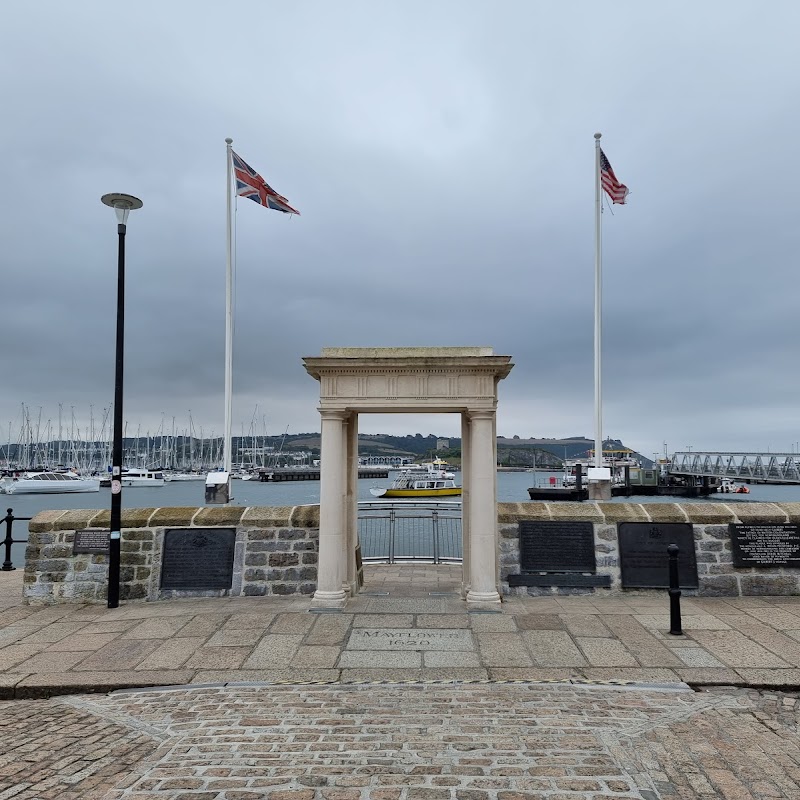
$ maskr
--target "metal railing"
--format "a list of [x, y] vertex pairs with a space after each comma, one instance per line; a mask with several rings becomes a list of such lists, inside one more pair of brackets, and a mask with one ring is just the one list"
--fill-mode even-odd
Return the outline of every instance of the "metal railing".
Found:
[[5, 538], [2, 543], [5, 547], [5, 558], [0, 571], [11, 571], [16, 569], [13, 565], [11, 557], [11, 548], [14, 543], [25, 543], [27, 539], [12, 539], [12, 530], [14, 521], [18, 520], [25, 521], [29, 521], [33, 518], [27, 517], [15, 517], [13, 514], [13, 509], [9, 508], [6, 515], [3, 520], [6, 525], [6, 533]]
[[437, 564], [462, 562], [462, 547], [461, 504], [457, 502], [381, 501], [367, 501], [358, 503], [358, 532], [363, 562], [379, 563], [420, 562]]
[[675, 452], [670, 459], [669, 472], [673, 474], [712, 477], [728, 477], [743, 480], [783, 484], [800, 483], [800, 453], [749, 453], [697, 452]]

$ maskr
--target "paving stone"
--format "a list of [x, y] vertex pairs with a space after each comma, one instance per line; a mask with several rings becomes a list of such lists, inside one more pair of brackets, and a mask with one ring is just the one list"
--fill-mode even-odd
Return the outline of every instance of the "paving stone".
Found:
[[157, 649], [144, 658], [139, 664], [136, 669], [149, 670], [165, 670], [181, 668], [201, 645], [206, 640], [202, 637], [180, 637], [173, 639], [165, 640], [160, 643]]
[[88, 656], [84, 654], [85, 658], [73, 668], [77, 670], [99, 671], [120, 670], [133, 670], [148, 656], [161, 646], [161, 640], [127, 639], [117, 639]]
[[673, 647], [672, 651], [687, 667], [708, 668], [719, 668], [724, 669], [725, 665], [709, 653], [701, 648], [687, 648]]
[[437, 613], [448, 613], [447, 602], [439, 599], [417, 598], [382, 598], [380, 599], [371, 599], [367, 605], [367, 612], [379, 614], [414, 614]]
[[511, 615], [495, 614], [471, 614], [469, 618], [469, 622], [471, 629], [475, 632], [510, 632], [517, 633], [518, 630], [514, 619]]
[[309, 631], [316, 620], [312, 615], [302, 615], [285, 613], [281, 613], [276, 615], [269, 628], [269, 634], [296, 634]]
[[352, 624], [353, 628], [410, 628], [414, 626], [414, 614], [374, 614], [366, 613], [356, 615], [353, 619]]
[[63, 652], [41, 651], [29, 659], [18, 664], [9, 670], [18, 673], [60, 673], [73, 667], [88, 656], [85, 652]]
[[341, 653], [338, 665], [341, 669], [390, 668], [407, 668], [422, 667], [421, 652], [405, 652], [358, 650], [346, 650]]
[[479, 668], [481, 665], [477, 653], [471, 652], [437, 652], [429, 651], [423, 653], [423, 665], [427, 668], [452, 667], [462, 667]]
[[607, 681], [630, 681], [636, 683], [681, 683], [680, 679], [675, 671], [662, 668], [608, 668], [586, 667], [581, 670], [583, 677], [588, 680]]
[[303, 639], [302, 635], [277, 634], [275, 635], [269, 634], [264, 636], [243, 664], [244, 669], [255, 669], [273, 667], [279, 668], [291, 666], [292, 660]]
[[620, 642], [612, 639], [579, 637], [574, 640], [590, 664], [595, 667], [636, 667], [640, 666], [638, 662]]
[[161, 639], [173, 637], [187, 625], [187, 618], [173, 618], [158, 618], [146, 620], [120, 635], [122, 639]]
[[236, 629], [230, 630], [222, 629], [213, 634], [206, 642], [208, 647], [238, 647], [255, 645], [260, 639], [264, 633], [262, 630], [254, 629]]
[[304, 645], [299, 647], [292, 661], [293, 666], [299, 669], [307, 669], [334, 668], [339, 657], [340, 651], [339, 647], [335, 646], [312, 646]]
[[[471, 620], [466, 614], [439, 614], [435, 615], [419, 614], [416, 618], [416, 625], [421, 628], [449, 628], [453, 629], [470, 627]], [[399, 626], [393, 625], [393, 627], [401, 627]], [[473, 619], [477, 618], [473, 616]]]
[[711, 686], [711, 685], [724, 686], [733, 686], [741, 683], [743, 678], [735, 671], [729, 668], [720, 669], [710, 668], [677, 668], [673, 671], [678, 675], [679, 679], [689, 684]]
[[228, 618], [225, 614], [199, 614], [191, 617], [187, 624], [179, 630], [180, 637], [200, 637], [207, 638], [224, 629]]
[[562, 617], [557, 614], [526, 614], [515, 617], [517, 625], [520, 630], [566, 630], [566, 626]]
[[406, 651], [412, 650], [455, 651], [470, 651], [474, 649], [473, 635], [469, 630], [461, 629], [450, 630], [444, 629], [423, 629], [417, 628], [409, 629], [355, 628], [351, 631], [347, 646], [347, 650], [383, 650]]
[[266, 631], [272, 623], [277, 613], [278, 612], [266, 610], [259, 613], [248, 612], [248, 613], [241, 612], [232, 614], [224, 623], [221, 627], [222, 630], [260, 630], [262, 633]]
[[[580, 667], [586, 665], [586, 661], [568, 633], [560, 631], [544, 630], [523, 631], [521, 636], [533, 660], [533, 664], [540, 667]], [[500, 663], [496, 666], [515, 666], [507, 663]]]
[[738, 669], [743, 668], [788, 668], [790, 665], [760, 645], [748, 639], [738, 631], [697, 630], [692, 633], [692, 637], [697, 641], [707, 650], [728, 666]]
[[99, 649], [120, 636], [120, 632], [115, 632], [92, 634], [85, 634], [81, 630], [78, 634], [67, 637], [53, 644], [49, 645], [44, 649], [47, 651], [94, 651]]
[[746, 683], [755, 686], [786, 686], [795, 687], [800, 686], [800, 669], [793, 668], [789, 669], [742, 668], [737, 667], [736, 671]]
[[[712, 615], [706, 614], [693, 616], [691, 615], [681, 614], [682, 628], [687, 631], [694, 630], [724, 630], [729, 629], [729, 626]], [[666, 614], [653, 614], [647, 615], [641, 614], [635, 615], [635, 619], [646, 628], [668, 631], [670, 628], [670, 617], [668, 613]]]
[[248, 647], [235, 647], [231, 646], [215, 647], [204, 645], [195, 650], [185, 665], [188, 669], [238, 669], [251, 654], [252, 648]]
[[323, 646], [341, 645], [347, 637], [352, 621], [352, 615], [327, 615], [323, 614], [318, 616], [311, 630], [306, 636], [304, 642], [308, 645]]
[[480, 633], [475, 635], [479, 645], [481, 661], [485, 667], [500, 666], [516, 667], [532, 665], [531, 657], [526, 649], [521, 634], [501, 633]]
[[574, 637], [611, 637], [611, 633], [597, 614], [584, 615], [570, 614], [562, 614], [561, 617], [569, 633]]

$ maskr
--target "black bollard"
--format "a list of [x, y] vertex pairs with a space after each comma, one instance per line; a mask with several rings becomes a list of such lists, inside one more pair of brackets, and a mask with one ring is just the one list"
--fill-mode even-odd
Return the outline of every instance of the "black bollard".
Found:
[[669, 582], [670, 610], [670, 629], [669, 633], [672, 635], [682, 635], [680, 604], [680, 599], [681, 593], [679, 585], [678, 564], [679, 547], [674, 543], [669, 545], [667, 549], [669, 556]]
[[6, 524], [6, 535], [5, 539], [2, 543], [5, 547], [5, 559], [2, 565], [2, 571], [11, 571], [15, 569], [13, 566], [11, 559], [11, 547], [14, 542], [12, 535], [12, 526], [15, 518], [13, 515], [13, 510], [9, 508], [6, 516], [3, 520]]

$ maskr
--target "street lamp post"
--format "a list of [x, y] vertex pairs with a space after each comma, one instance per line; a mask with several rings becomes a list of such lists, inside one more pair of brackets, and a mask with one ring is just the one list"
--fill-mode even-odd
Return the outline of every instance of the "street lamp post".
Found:
[[101, 202], [115, 209], [118, 221], [118, 274], [116, 330], [115, 383], [113, 433], [109, 560], [107, 603], [108, 608], [116, 608], [119, 604], [122, 486], [121, 482], [123, 441], [123, 379], [124, 357], [124, 309], [126, 220], [130, 211], [142, 208], [143, 202], [137, 198], [126, 194], [113, 193], [102, 196]]

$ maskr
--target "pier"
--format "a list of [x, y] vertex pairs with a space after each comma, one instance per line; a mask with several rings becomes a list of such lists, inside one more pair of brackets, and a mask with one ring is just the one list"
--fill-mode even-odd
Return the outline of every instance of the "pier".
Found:
[[670, 475], [681, 476], [731, 478], [747, 483], [800, 484], [800, 453], [749, 453], [727, 452], [691, 452], [676, 452], [672, 455], [668, 469]]

